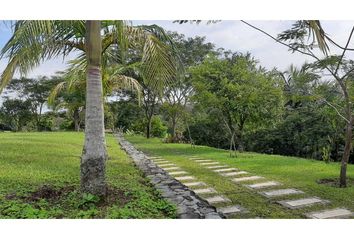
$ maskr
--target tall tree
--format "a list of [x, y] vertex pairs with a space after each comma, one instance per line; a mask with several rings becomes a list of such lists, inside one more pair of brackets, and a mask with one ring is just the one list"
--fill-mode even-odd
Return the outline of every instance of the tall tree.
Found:
[[280, 113], [282, 105], [282, 93], [279, 82], [272, 74], [268, 73], [262, 68], [257, 68], [255, 60], [248, 54], [245, 55], [236, 53], [229, 55], [228, 53], [222, 60], [215, 57], [211, 57], [205, 60], [201, 65], [194, 67], [191, 71], [194, 86], [196, 93], [194, 97], [196, 101], [211, 113], [215, 114], [225, 126], [229, 134], [230, 144], [230, 150], [235, 150], [237, 145], [240, 152], [244, 150], [243, 136], [245, 131], [249, 128], [256, 129], [261, 126], [267, 124], [273, 124], [276, 115]]
[[35, 117], [35, 121], [38, 132], [42, 130], [41, 120], [43, 112], [47, 104], [47, 99], [49, 95], [50, 91], [61, 79], [57, 77], [50, 77], [52, 78], [44, 77], [39, 77], [37, 78], [25, 78], [13, 79], [6, 89], [6, 92], [9, 93], [18, 95], [21, 99], [25, 99], [32, 104], [31, 109]]
[[167, 45], [168, 37], [163, 30], [157, 26], [148, 26], [136, 27], [128, 25], [123, 21], [16, 21], [14, 25], [14, 33], [1, 51], [0, 58], [9, 57], [9, 62], [1, 76], [0, 91], [4, 88], [11, 79], [15, 71], [19, 70], [20, 74], [25, 75], [34, 67], [39, 65], [43, 61], [61, 55], [67, 56], [74, 51], [81, 52], [75, 63], [77, 67], [86, 68], [87, 79], [86, 106], [86, 121], [85, 125], [86, 131], [85, 143], [82, 157], [81, 184], [83, 191], [99, 195], [104, 195], [106, 191], [105, 184], [104, 162], [107, 154], [105, 149], [102, 96], [101, 58], [103, 53], [113, 53], [112, 49], [118, 49], [123, 52], [129, 48], [138, 49], [142, 52], [142, 67], [145, 78], [155, 83], [156, 88], [160, 88], [169, 81], [176, 70], [174, 58], [170, 52], [172, 44]]
[[186, 107], [193, 92], [193, 90], [189, 70], [192, 67], [202, 63], [206, 57], [217, 53], [214, 49], [215, 47], [212, 43], [206, 42], [206, 38], [198, 36], [186, 38], [185, 35], [174, 32], [169, 32], [169, 34], [175, 43], [175, 46], [179, 53], [180, 58], [185, 70], [184, 74], [177, 75], [175, 80], [171, 85], [166, 86], [162, 100], [163, 102], [162, 109], [165, 117], [169, 123], [170, 127], [171, 139], [172, 142], [180, 140], [176, 136], [178, 126], [186, 123], [187, 115]]
[[5, 126], [9, 127], [12, 131], [19, 131], [23, 130], [24, 126], [30, 122], [34, 117], [33, 112], [35, 109], [34, 110], [33, 105], [30, 100], [15, 99], [11, 99], [7, 98], [2, 104], [2, 106], [0, 109], [0, 118]]
[[104, 123], [103, 95], [101, 69], [101, 60], [102, 44], [100, 30], [101, 32], [101, 25], [100, 21], [86, 21], [86, 40], [85, 44], [87, 61], [86, 96], [85, 132], [85, 141], [81, 161], [81, 186], [83, 191], [102, 196], [106, 194], [105, 169], [105, 162], [107, 158], [106, 146], [105, 142]]
[[[354, 49], [349, 47], [354, 31], [354, 25], [351, 29], [346, 43], [343, 47], [328, 36], [322, 27], [320, 21], [316, 20], [303, 20], [301, 21], [296, 21], [291, 28], [283, 32], [276, 37], [253, 25], [244, 21], [243, 22], [249, 26], [259, 31], [281, 44], [287, 47], [291, 52], [297, 52], [310, 57], [314, 60], [312, 65], [314, 69], [319, 69], [329, 74], [338, 85], [341, 90], [344, 101], [344, 108], [337, 111], [339, 114], [338, 116], [344, 120], [346, 124], [345, 137], [345, 145], [341, 163], [339, 182], [340, 187], [347, 187], [347, 166], [352, 148], [352, 135], [354, 119], [353, 114], [353, 109], [351, 97], [348, 87], [348, 83], [351, 79], [351, 75], [354, 70], [354, 66], [351, 61], [345, 58], [346, 53], [350, 51], [354, 51]], [[327, 42], [331, 43], [331, 44], [342, 52], [340, 55], [330, 54]], [[323, 55], [318, 54], [313, 50], [318, 47], [322, 51]]]

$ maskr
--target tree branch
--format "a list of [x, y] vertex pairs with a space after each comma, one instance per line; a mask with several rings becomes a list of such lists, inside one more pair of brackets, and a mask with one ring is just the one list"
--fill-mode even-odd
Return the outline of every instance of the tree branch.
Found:
[[349, 120], [341, 114], [337, 108], [325, 99], [323, 98], [322, 100], [328, 105], [334, 109], [340, 117], [344, 119], [348, 124], [349, 122]]
[[276, 38], [270, 34], [259, 28], [243, 20], [240, 20], [240, 21], [254, 29], [266, 35], [274, 40], [279, 43], [293, 50], [308, 56], [315, 58], [316, 60], [320, 60], [319, 58], [314, 55], [303, 51], [293, 47], [292, 46], [281, 41]]
[[347, 51], [348, 46], [350, 42], [352, 35], [354, 31], [354, 27], [353, 26], [349, 36], [346, 44], [342, 54], [339, 61], [338, 62], [336, 69], [334, 73], [336, 75], [343, 59], [346, 51]]
[[[343, 50], [345, 49], [345, 48], [341, 46], [335, 42], [334, 43], [334, 39], [333, 41], [330, 37], [326, 36], [327, 39], [333, 44], [339, 48]], [[348, 51], [354, 51], [354, 49], [350, 48], [347, 48]]]

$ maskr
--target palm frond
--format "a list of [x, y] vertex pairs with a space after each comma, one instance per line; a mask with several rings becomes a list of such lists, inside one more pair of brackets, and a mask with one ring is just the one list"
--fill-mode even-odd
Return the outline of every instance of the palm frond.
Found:
[[175, 64], [175, 60], [171, 53], [170, 49], [167, 45], [160, 41], [153, 35], [149, 35], [145, 41], [145, 44], [143, 49], [142, 68], [144, 77], [149, 85], [158, 90], [162, 90], [163, 86], [168, 85], [173, 79], [177, 73], [177, 69]]
[[6, 67], [1, 76], [0, 83], [0, 93], [2, 92], [4, 88], [5, 88], [12, 78], [13, 75], [16, 69], [17, 64], [18, 60], [17, 57], [13, 57]]
[[109, 79], [110, 84], [112, 87], [112, 91], [120, 90], [123, 89], [133, 91], [137, 93], [138, 95], [139, 102], [140, 102], [142, 90], [142, 88], [139, 82], [135, 79], [134, 78], [123, 75], [115, 75]]
[[65, 89], [67, 84], [66, 81], [62, 81], [64, 82], [61, 82], [54, 87], [50, 93], [50, 94], [48, 98], [48, 104], [51, 106], [53, 106], [58, 95]]
[[327, 37], [327, 36], [322, 27], [320, 21], [316, 20], [307, 20], [306, 22], [308, 23], [310, 35], [317, 41], [319, 49], [326, 55], [328, 55], [329, 47], [326, 41]]
[[78, 50], [84, 51], [84, 36], [85, 30], [83, 21], [16, 21], [13, 27], [13, 34], [9, 41], [5, 45], [0, 52], [0, 59], [5, 58], [9, 58], [9, 62], [1, 77], [0, 92], [11, 79], [17, 69], [21, 75], [27, 74], [30, 70], [39, 65], [42, 61], [56, 57], [60, 55], [67, 56], [71, 51]]

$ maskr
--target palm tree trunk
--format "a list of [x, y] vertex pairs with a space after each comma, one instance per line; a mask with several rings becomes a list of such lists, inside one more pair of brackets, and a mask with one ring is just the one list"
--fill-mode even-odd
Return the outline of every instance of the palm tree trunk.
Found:
[[87, 69], [86, 92], [86, 104], [85, 127], [85, 142], [81, 160], [81, 188], [83, 192], [100, 196], [104, 196], [106, 193], [105, 170], [105, 162], [107, 157], [105, 140], [104, 127], [103, 93], [102, 87], [101, 66], [101, 52], [100, 21], [86, 21], [86, 53], [88, 64]]

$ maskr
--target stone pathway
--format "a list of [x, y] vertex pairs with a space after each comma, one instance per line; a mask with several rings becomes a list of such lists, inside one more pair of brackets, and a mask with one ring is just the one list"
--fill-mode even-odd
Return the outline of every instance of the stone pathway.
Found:
[[[195, 177], [188, 174], [188, 172], [184, 171], [179, 167], [174, 164], [174, 168], [168, 160], [161, 160], [161, 157], [150, 157], [154, 162], [156, 158], [160, 160], [155, 162], [172, 176], [186, 186], [192, 188], [192, 191], [207, 202], [212, 205], [218, 206], [217, 211], [225, 218], [230, 215], [235, 214], [247, 211], [239, 205], [229, 205], [233, 202], [225, 196], [219, 194], [214, 188], [210, 187], [204, 182], [196, 181]], [[194, 161], [201, 165], [205, 167], [216, 168], [224, 168], [221, 172], [228, 171], [232, 171], [237, 168], [229, 168], [225, 169], [225, 166], [209, 166], [211, 165], [220, 164], [217, 162], [213, 162], [212, 160], [202, 159], [198, 157], [192, 158], [190, 160]], [[177, 172], [175, 168], [179, 168]], [[162, 161], [164, 164], [160, 164]]]
[[231, 200], [223, 196], [214, 196], [212, 197], [206, 198], [205, 200], [211, 204], [219, 203], [230, 202], [231, 202]]
[[245, 185], [247, 187], [253, 189], [260, 189], [267, 188], [275, 186], [277, 186], [281, 185], [281, 183], [274, 181], [266, 181], [268, 182], [264, 182], [255, 184]]
[[235, 172], [221, 173], [220, 175], [224, 176], [225, 177], [237, 176], [239, 175], [248, 174], [248, 172], [244, 171], [238, 171], [240, 172]]
[[213, 171], [218, 173], [225, 172], [235, 171], [239, 169], [233, 168], [223, 168], [221, 169], [213, 170]]
[[[117, 137], [121, 145], [133, 159], [137, 166], [145, 172], [157, 189], [162, 190], [162, 195], [176, 204], [178, 208], [178, 213], [180, 218], [226, 218], [232, 215], [246, 212], [248, 210], [239, 205], [234, 205], [230, 199], [225, 196], [219, 194], [216, 189], [209, 186], [205, 182], [198, 181], [196, 177], [189, 174], [175, 164], [158, 156], [153, 156], [148, 158], [142, 153], [137, 151], [133, 146], [118, 135]], [[197, 163], [202, 167], [230, 180], [236, 184], [241, 184], [245, 187], [267, 198], [275, 198], [301, 195], [306, 193], [300, 190], [292, 188], [281, 188], [282, 184], [275, 181], [268, 180], [261, 176], [252, 175], [247, 172], [234, 167], [223, 165], [214, 160], [205, 159], [197, 156], [184, 156], [188, 159]], [[305, 209], [312, 206], [327, 205], [330, 201], [314, 196], [309, 196], [296, 199], [292, 199], [277, 201], [274, 202], [290, 209]], [[354, 217], [354, 213], [345, 208], [334, 208], [330, 209], [325, 209], [313, 212], [304, 213], [304, 217], [317, 219], [340, 218], [350, 218]], [[252, 182], [246, 184], [243, 182]], [[149, 160], [155, 161], [153, 163]]]
[[311, 197], [309, 198], [305, 198], [294, 200], [288, 200], [278, 201], [278, 203], [282, 205], [291, 209], [296, 209], [311, 206], [315, 204], [326, 204], [330, 202], [327, 200], [323, 200], [317, 197]]
[[174, 176], [175, 175], [183, 175], [188, 173], [185, 171], [172, 171], [174, 172], [169, 172], [169, 174]]
[[301, 194], [305, 192], [295, 189], [278, 189], [280, 190], [275, 190], [260, 192], [260, 194], [268, 198], [281, 196], [286, 195]]
[[309, 218], [318, 219], [322, 219], [339, 218], [349, 218], [354, 216], [354, 214], [350, 211], [348, 209], [342, 208], [339, 208], [335, 209], [327, 210], [316, 212], [312, 212], [307, 214], [308, 219]]
[[228, 167], [223, 165], [218, 165], [216, 166], [209, 166], [206, 168], [211, 169], [216, 169]]
[[189, 187], [196, 187], [201, 186], [205, 186], [207, 185], [203, 182], [187, 182], [189, 183], [185, 183], [183, 184]]
[[249, 176], [247, 177], [241, 177], [232, 179], [232, 181], [236, 183], [241, 182], [250, 181], [257, 180], [265, 178], [261, 176]]
[[[263, 191], [257, 193], [267, 198], [274, 198], [288, 196], [306, 194], [302, 191], [294, 188], [274, 189], [265, 191], [263, 189], [280, 187], [282, 184], [276, 181], [270, 181], [261, 176], [241, 176], [230, 180], [237, 184], [249, 181], [262, 181], [257, 183], [242, 185], [252, 190], [263, 190]], [[220, 163], [212, 160], [208, 160], [198, 157], [190, 157], [189, 159], [194, 161], [200, 165], [224, 177], [231, 177], [250, 174], [248, 172], [244, 171], [224, 165], [220, 165]], [[277, 201], [275, 202], [289, 209], [297, 209], [309, 207], [316, 205], [324, 205], [330, 203], [330, 201], [316, 197], [306, 197], [304, 198]], [[304, 216], [308, 218], [320, 219], [337, 218], [347, 218], [354, 217], [354, 213], [344, 208], [338, 208], [334, 209], [327, 209], [315, 212], [305, 213]], [[245, 211], [247, 211], [240, 206], [230, 206], [222, 208], [218, 208], [218, 211], [227, 214], [231, 210], [235, 213]], [[215, 201], [221, 201], [225, 198], [216, 198]], [[208, 163], [213, 163], [209, 165], [217, 165], [215, 166], [208, 166]], [[214, 200], [214, 198], [207, 200], [209, 202]]]
[[215, 189], [211, 188], [206, 188], [202, 189], [197, 189], [193, 191], [197, 194], [206, 194], [217, 193], [217, 191]]
[[[175, 204], [177, 208], [177, 218], [198, 219], [204, 218], [219, 219], [224, 218], [224, 216], [221, 212], [217, 212], [216, 208], [208, 203], [207, 201], [200, 197], [183, 184], [167, 173], [167, 168], [163, 169], [156, 165], [152, 160], [160, 159], [162, 158], [156, 156], [148, 158], [145, 154], [137, 150], [134, 146], [124, 139], [122, 135], [116, 134], [115, 136], [122, 148], [132, 159], [136, 165], [152, 183], [156, 189], [160, 191], [161, 195], [169, 201]], [[177, 166], [172, 168], [178, 168]], [[176, 170], [172, 169], [169, 170]]]

